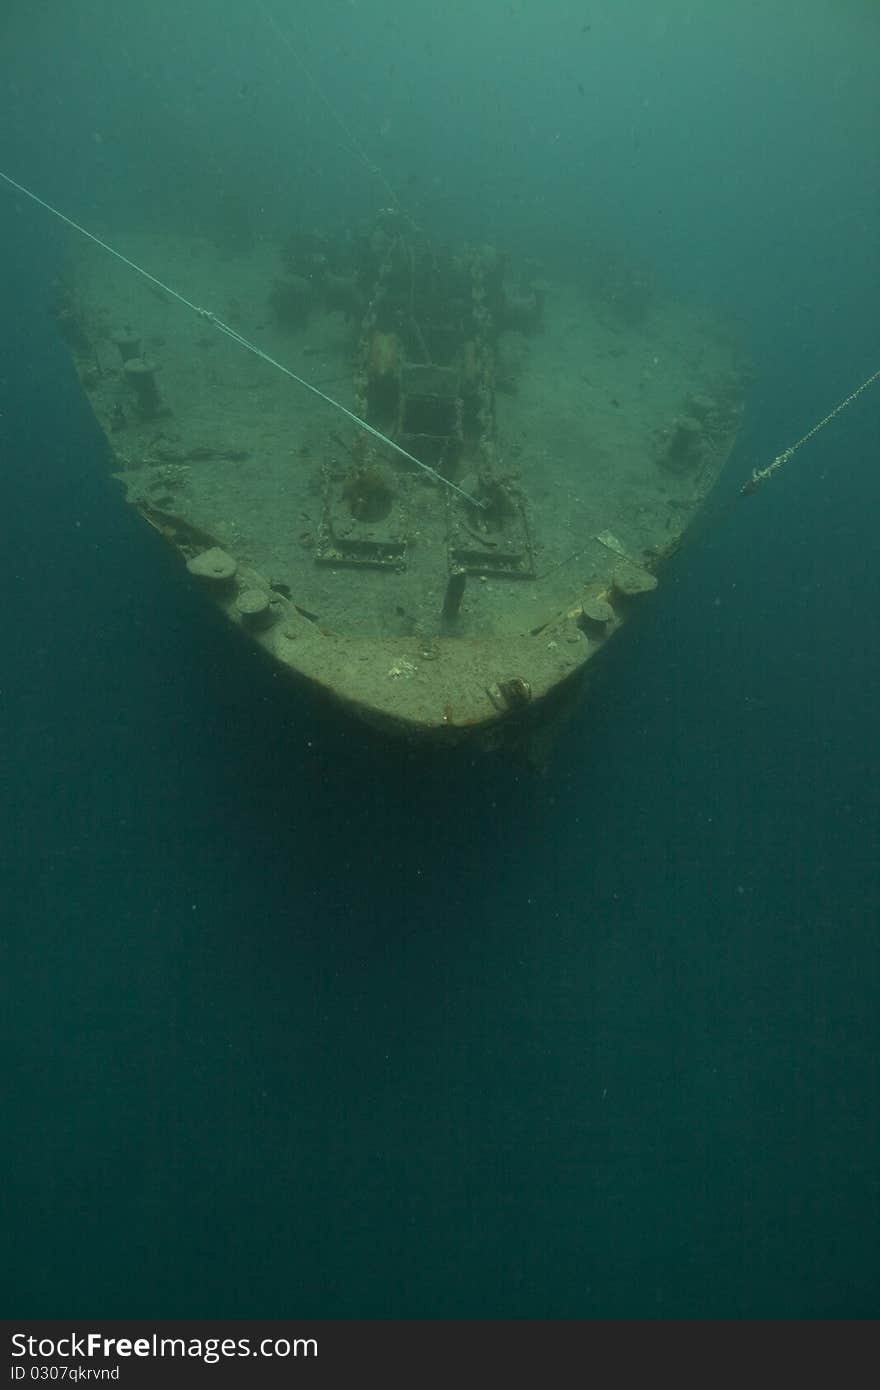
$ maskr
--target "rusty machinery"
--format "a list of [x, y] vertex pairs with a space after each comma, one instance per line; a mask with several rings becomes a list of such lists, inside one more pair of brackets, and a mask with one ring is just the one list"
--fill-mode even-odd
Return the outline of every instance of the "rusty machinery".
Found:
[[[504, 327], [534, 328], [540, 319], [540, 294], [531, 284], [512, 292], [505, 283], [505, 261], [493, 247], [481, 246], [454, 253], [436, 248], [417, 235], [400, 212], [385, 209], [366, 233], [346, 244], [344, 257], [328, 238], [292, 238], [288, 261], [295, 274], [314, 283], [327, 308], [341, 308], [359, 324], [354, 374], [355, 412], [443, 477], [460, 481], [482, 506], [468, 507], [449, 491], [437, 507], [443, 506], [449, 576], [474, 573], [520, 578], [534, 577], [533, 553], [525, 501], [520, 488], [500, 469], [496, 436], [495, 369], [498, 335]], [[350, 448], [351, 464], [344, 474], [325, 471], [325, 506], [316, 553], [319, 563], [406, 567], [405, 493], [399, 464], [361, 434]]]

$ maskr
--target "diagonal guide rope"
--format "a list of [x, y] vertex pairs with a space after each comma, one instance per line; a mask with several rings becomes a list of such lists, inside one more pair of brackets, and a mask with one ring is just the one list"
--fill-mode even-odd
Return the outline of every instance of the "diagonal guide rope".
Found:
[[1, 179], [66, 224], [198, 315], [239, 345], [278, 370], [347, 417], [352, 423], [378, 440], [444, 486], [462, 497], [479, 510], [484, 510], [484, 503], [411, 454], [366, 421], [248, 340], [211, 311], [199, 306], [111, 246], [5, 173], [0, 171]]
[[742, 496], [752, 495], [782, 467], [798, 450], [836, 417], [841, 412], [852, 403], [870, 386], [880, 378], [880, 369], [877, 370], [797, 441], [775, 457], [769, 465], [762, 469], [755, 469], [739, 491]]

